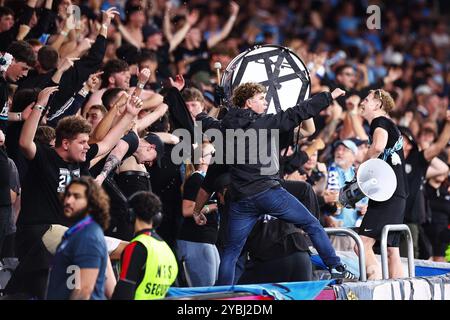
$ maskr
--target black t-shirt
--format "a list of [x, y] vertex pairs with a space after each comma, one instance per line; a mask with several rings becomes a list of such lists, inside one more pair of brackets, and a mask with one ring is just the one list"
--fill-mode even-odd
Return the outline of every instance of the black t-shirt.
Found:
[[432, 224], [439, 224], [448, 225], [450, 218], [450, 194], [448, 191], [448, 185], [444, 184], [437, 189], [429, 184], [425, 184], [425, 191], [428, 203], [432, 214], [431, 219]]
[[[181, 240], [196, 242], [216, 244], [218, 232], [218, 225], [217, 212], [207, 214], [207, 223], [202, 226], [197, 225], [193, 217], [184, 218], [179, 238]], [[187, 180], [184, 185], [183, 200], [195, 201], [198, 192], [204, 179], [203, 175], [199, 172], [194, 172]]]
[[229, 166], [224, 164], [220, 164], [214, 163], [208, 167], [208, 170], [204, 180], [203, 179], [202, 187], [204, 190], [211, 194], [215, 191], [215, 187], [216, 179], [223, 174], [227, 173], [229, 170]]
[[209, 67], [208, 60], [209, 56], [207, 42], [206, 40], [202, 40], [198, 48], [195, 48], [191, 50], [183, 46], [178, 47], [174, 52], [175, 63], [186, 59], [196, 59], [188, 65], [187, 74], [190, 76], [200, 71], [204, 71], [209, 72]]
[[413, 148], [405, 160], [405, 170], [407, 177], [409, 192], [406, 203], [405, 216], [405, 222], [419, 222], [423, 216], [424, 205], [423, 184], [424, 186], [426, 172], [429, 166], [429, 162], [424, 158], [424, 151], [420, 151], [416, 148]]
[[89, 175], [88, 168], [88, 163], [98, 154], [98, 148], [97, 144], [91, 145], [86, 156], [86, 162], [82, 163], [70, 163], [65, 161], [58, 155], [54, 149], [47, 146], [36, 143], [36, 154], [33, 160], [30, 161], [29, 168], [22, 187], [21, 210], [18, 220], [18, 225], [55, 224], [69, 225], [63, 214], [63, 207], [59, 195], [65, 191], [65, 188], [72, 178], [84, 175]]
[[[373, 137], [374, 132], [376, 128], [381, 128], [387, 131], [388, 135], [388, 139], [387, 144], [385, 148], [392, 148], [395, 144], [399, 138], [401, 134], [395, 124], [390, 119], [381, 116], [376, 118], [371, 122], [370, 129], [370, 137]], [[391, 166], [395, 173], [397, 180], [397, 187], [393, 195], [406, 198], [408, 193], [408, 188], [405, 171], [405, 161], [403, 153], [403, 147], [400, 150], [396, 152], [399, 156], [401, 160], [401, 164], [397, 165], [392, 164], [390, 155], [385, 161]], [[382, 159], [382, 154], [378, 157]]]
[[181, 212], [181, 207], [182, 199], [180, 189], [182, 182], [180, 169], [180, 165], [174, 163], [171, 159], [171, 152], [175, 145], [165, 144], [164, 149], [165, 151], [161, 160], [161, 167], [154, 165], [150, 167], [147, 167], [147, 171], [150, 173], [152, 190], [160, 199], [163, 205], [163, 219], [160, 225], [157, 229], [158, 234], [167, 242], [169, 246], [173, 248], [178, 237], [183, 219]]

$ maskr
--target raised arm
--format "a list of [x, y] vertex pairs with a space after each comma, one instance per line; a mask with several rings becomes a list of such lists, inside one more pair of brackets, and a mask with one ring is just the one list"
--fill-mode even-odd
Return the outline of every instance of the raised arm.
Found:
[[110, 153], [106, 159], [105, 164], [102, 170], [99, 175], [94, 179], [98, 185], [102, 185], [102, 184], [108, 175], [120, 165], [123, 158], [129, 150], [129, 144], [125, 141], [121, 139]]
[[127, 111], [122, 117], [118, 123], [114, 126], [102, 140], [97, 143], [99, 150], [97, 156], [100, 156], [110, 151], [116, 145], [119, 140], [123, 135], [131, 126], [132, 121], [136, 118], [138, 114], [142, 107], [142, 100], [137, 97], [130, 97], [130, 98], [127, 104]]
[[[184, 39], [187, 33], [193, 25], [197, 22], [199, 17], [199, 13], [198, 10], [194, 10], [186, 16], [186, 21], [182, 28], [180, 28], [173, 36], [172, 34], [170, 40], [168, 37], [169, 45], [169, 52], [173, 52]], [[170, 25], [169, 28], [170, 30]]]
[[37, 100], [30, 115], [24, 124], [20, 136], [19, 141], [19, 145], [26, 158], [30, 160], [34, 159], [36, 152], [36, 145], [33, 140], [39, 123], [39, 121], [51, 94], [58, 90], [58, 87], [47, 87], [40, 92]]
[[100, 80], [99, 77], [102, 72], [98, 72], [89, 76], [88, 80], [84, 83], [82, 88], [72, 97], [59, 109], [53, 114], [48, 117], [47, 121], [51, 126], [56, 127], [57, 122], [62, 118], [67, 116], [76, 114], [80, 109], [88, 94], [95, 89]]
[[431, 161], [429, 166], [426, 172], [426, 179], [434, 178], [436, 177], [447, 173], [449, 169], [448, 165], [443, 161], [437, 157], [436, 157], [431, 160]]
[[231, 15], [225, 24], [222, 30], [217, 34], [210, 37], [207, 42], [207, 47], [210, 48], [214, 47], [215, 45], [227, 37], [231, 31], [234, 24], [237, 18], [237, 17], [239, 10], [239, 6], [236, 2], [232, 1], [231, 0], [230, 5]]
[[138, 75], [138, 81], [135, 89], [132, 95], [139, 97], [140, 97], [146, 84], [150, 78], [151, 72], [148, 68], [145, 68], [141, 70]]
[[345, 92], [337, 87], [332, 93], [326, 92], [319, 93], [295, 106], [277, 114], [264, 116], [259, 120], [263, 121], [266, 128], [280, 129], [282, 131], [286, 132], [296, 127], [302, 121], [318, 115], [321, 111], [329, 106], [333, 100], [345, 94]]
[[167, 105], [163, 103], [158, 106], [154, 111], [148, 114], [142, 118], [138, 120], [137, 121], [137, 129], [138, 133], [140, 133], [155, 122], [155, 121], [159, 119], [166, 113], [168, 109]]
[[442, 132], [437, 141], [424, 151], [424, 156], [427, 161], [430, 161], [440, 153], [445, 147], [450, 139], [450, 110], [447, 110], [446, 123]]
[[107, 134], [111, 128], [113, 124], [115, 119], [121, 115], [118, 115], [120, 109], [126, 105], [129, 95], [124, 91], [119, 98], [110, 109], [103, 118], [97, 126], [91, 135], [89, 142], [89, 144], [93, 144], [103, 139]]

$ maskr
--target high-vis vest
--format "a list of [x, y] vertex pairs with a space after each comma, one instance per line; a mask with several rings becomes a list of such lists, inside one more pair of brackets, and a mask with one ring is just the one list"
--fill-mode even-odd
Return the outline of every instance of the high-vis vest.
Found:
[[177, 262], [173, 253], [169, 246], [163, 241], [158, 240], [146, 234], [141, 234], [134, 238], [131, 242], [137, 241], [143, 244], [147, 251], [147, 257], [144, 277], [136, 290], [135, 296], [135, 300], [142, 300], [159, 299], [164, 298], [169, 288], [175, 280], [177, 276], [178, 270]]

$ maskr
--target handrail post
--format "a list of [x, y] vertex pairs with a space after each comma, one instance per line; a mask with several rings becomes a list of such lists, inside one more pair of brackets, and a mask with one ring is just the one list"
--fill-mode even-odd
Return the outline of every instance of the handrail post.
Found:
[[360, 237], [354, 230], [347, 228], [324, 228], [327, 234], [330, 235], [336, 235], [343, 234], [347, 236], [349, 236], [354, 239], [358, 248], [359, 266], [360, 277], [360, 281], [367, 281], [366, 275], [365, 252], [364, 246], [362, 241]]
[[381, 238], [381, 257], [382, 273], [383, 279], [388, 279], [389, 277], [388, 263], [387, 244], [387, 239], [389, 232], [396, 231], [401, 231], [406, 233], [406, 239], [408, 248], [407, 253], [409, 278], [415, 277], [414, 260], [414, 251], [412, 237], [411, 232], [408, 226], [404, 224], [390, 224], [392, 225], [387, 225], [383, 227]]

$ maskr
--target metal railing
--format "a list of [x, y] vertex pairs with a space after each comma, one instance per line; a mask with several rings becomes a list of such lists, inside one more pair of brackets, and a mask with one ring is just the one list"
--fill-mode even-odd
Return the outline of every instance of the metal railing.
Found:
[[406, 232], [406, 238], [408, 247], [407, 251], [408, 267], [409, 277], [415, 277], [414, 260], [414, 251], [412, 237], [410, 230], [408, 226], [404, 224], [397, 224], [393, 225], [385, 225], [382, 231], [380, 248], [381, 250], [381, 254], [382, 274], [384, 280], [389, 278], [388, 262], [387, 243], [387, 239], [389, 232], [395, 231], [399, 231]]
[[362, 241], [360, 237], [354, 230], [347, 228], [325, 228], [326, 233], [329, 235], [335, 235], [339, 236], [340, 235], [349, 236], [354, 239], [358, 248], [359, 267], [360, 277], [360, 281], [367, 281], [366, 275], [365, 252], [364, 246]]

